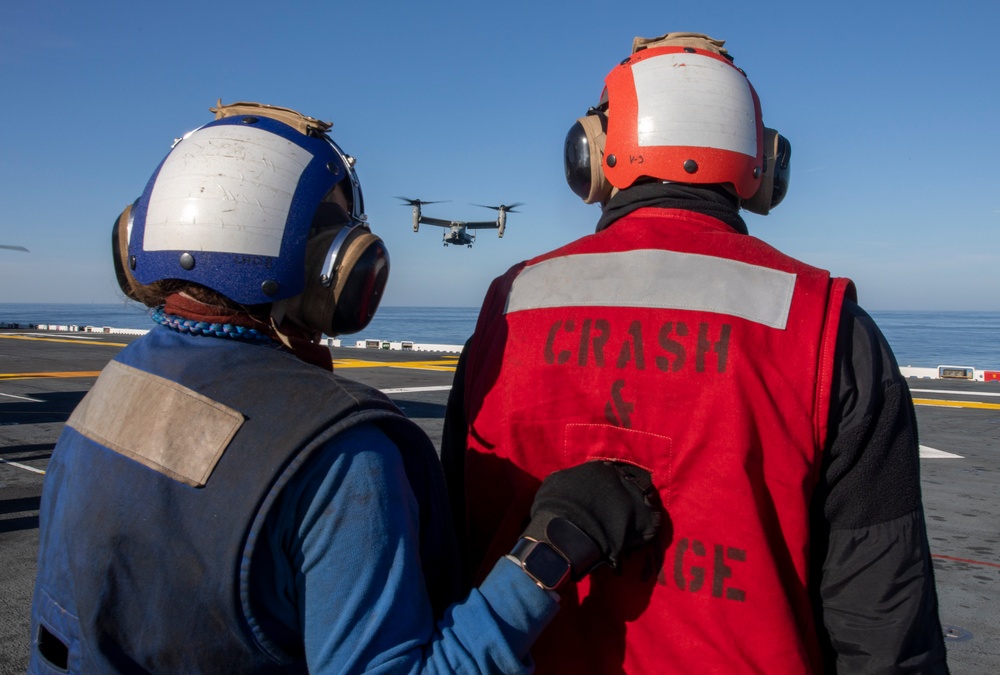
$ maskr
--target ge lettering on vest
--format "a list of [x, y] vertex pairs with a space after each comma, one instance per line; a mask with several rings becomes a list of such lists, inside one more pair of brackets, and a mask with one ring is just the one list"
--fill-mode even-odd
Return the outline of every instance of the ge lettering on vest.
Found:
[[684, 537], [676, 541], [672, 548], [673, 576], [669, 581], [666, 576], [666, 570], [661, 570], [657, 583], [668, 586], [672, 581], [678, 590], [693, 593], [710, 593], [711, 597], [742, 602], [746, 602], [746, 591], [733, 585], [734, 571], [733, 563], [745, 563], [747, 554], [746, 550], [721, 544], [712, 544], [712, 556], [708, 555], [706, 544], [697, 539]]

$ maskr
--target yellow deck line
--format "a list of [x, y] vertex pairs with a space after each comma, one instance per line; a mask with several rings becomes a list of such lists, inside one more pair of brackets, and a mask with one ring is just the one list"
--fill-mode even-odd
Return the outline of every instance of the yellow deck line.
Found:
[[96, 340], [69, 339], [42, 337], [37, 337], [18, 335], [0, 335], [0, 339], [6, 339], [32, 341], [57, 342], [62, 343], [96, 345], [122, 347], [128, 346], [128, 343], [119, 343]]
[[995, 410], [1000, 410], [1000, 404], [990, 403], [986, 403], [971, 401], [961, 401], [930, 399], [921, 399], [916, 398], [912, 401], [916, 405], [968, 408]]
[[350, 368], [375, 368], [379, 367], [409, 369], [437, 371], [442, 372], [455, 372], [458, 363], [450, 363], [447, 361], [438, 360], [430, 361], [412, 361], [392, 362], [370, 361], [355, 359], [335, 359], [333, 362], [335, 368], [347, 369]]
[[68, 371], [66, 372], [39, 372], [17, 373], [0, 373], [0, 381], [10, 380], [48, 378], [57, 379], [80, 378], [98, 377], [102, 371]]

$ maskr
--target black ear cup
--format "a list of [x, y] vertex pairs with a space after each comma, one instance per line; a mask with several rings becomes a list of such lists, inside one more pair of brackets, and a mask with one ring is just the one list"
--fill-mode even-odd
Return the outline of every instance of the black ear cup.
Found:
[[353, 226], [341, 241], [337, 240], [344, 226], [322, 230], [308, 242], [306, 256], [306, 287], [302, 294], [288, 300], [285, 315], [288, 319], [309, 330], [332, 336], [355, 333], [365, 328], [373, 317], [380, 303], [388, 278], [390, 264], [388, 252], [384, 242], [365, 227]]
[[139, 285], [133, 276], [128, 263], [129, 259], [128, 244], [128, 226], [134, 204], [126, 207], [115, 221], [112, 231], [112, 255], [116, 278], [120, 288], [127, 297], [135, 301], [141, 301], [136, 292]]
[[790, 164], [791, 146], [789, 141], [775, 130], [764, 127], [764, 171], [759, 189], [752, 197], [742, 202], [742, 207], [747, 210], [762, 215], [766, 215], [783, 200], [787, 193], [790, 176]]
[[603, 113], [595, 112], [576, 121], [567, 134], [564, 147], [564, 164], [567, 183], [573, 191], [586, 203], [606, 203], [611, 194], [612, 187], [605, 177], [602, 167], [607, 125], [607, 118]]
[[773, 187], [770, 207], [774, 209], [785, 197], [789, 188], [790, 175], [791, 143], [783, 136], [776, 133], [777, 137], [773, 163], [768, 166], [769, 170], [773, 168], [772, 175]]

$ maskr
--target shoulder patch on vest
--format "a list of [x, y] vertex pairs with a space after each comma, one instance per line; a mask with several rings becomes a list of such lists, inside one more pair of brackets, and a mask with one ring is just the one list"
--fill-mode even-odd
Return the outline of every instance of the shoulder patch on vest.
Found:
[[242, 414], [179, 384], [112, 360], [66, 423], [86, 437], [169, 477], [193, 487], [203, 487], [232, 439], [245, 420]]

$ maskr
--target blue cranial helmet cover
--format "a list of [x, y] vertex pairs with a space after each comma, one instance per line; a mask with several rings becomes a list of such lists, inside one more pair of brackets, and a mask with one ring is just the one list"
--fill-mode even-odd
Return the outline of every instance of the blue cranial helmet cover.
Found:
[[235, 116], [216, 120], [190, 133], [177, 142], [149, 180], [135, 207], [129, 241], [129, 265], [137, 282], [148, 284], [168, 278], [200, 283], [241, 304], [261, 304], [295, 296], [303, 291], [306, 244], [317, 207], [333, 186], [346, 178], [358, 186], [347, 158], [326, 136], [308, 136], [281, 122], [262, 116]]

